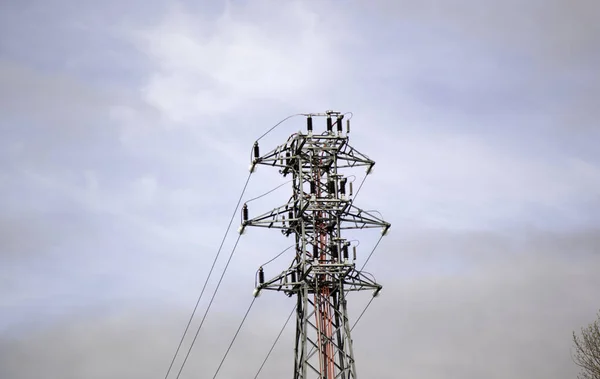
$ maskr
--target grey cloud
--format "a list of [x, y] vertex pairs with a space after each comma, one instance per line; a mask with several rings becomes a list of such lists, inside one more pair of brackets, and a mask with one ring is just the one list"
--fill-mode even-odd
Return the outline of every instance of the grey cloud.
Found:
[[[394, 79], [394, 85], [412, 95], [410, 104], [400, 102], [396, 104], [413, 109], [425, 105], [438, 115], [427, 115], [440, 125], [460, 120], [464, 128], [479, 130], [491, 127], [514, 128], [524, 135], [552, 132], [554, 138], [575, 139], [574, 132], [598, 138], [597, 117], [600, 82], [595, 70], [599, 63], [600, 43], [596, 37], [600, 32], [596, 17], [600, 10], [597, 2], [585, 0], [577, 1], [431, 1], [384, 1], [371, 2], [359, 19], [378, 24], [377, 28], [365, 28], [378, 48], [373, 50], [374, 58], [366, 61], [365, 68], [374, 67]], [[357, 1], [354, 6], [362, 7]]]
[[599, 42], [596, 37], [600, 29], [595, 16], [600, 12], [600, 5], [594, 0], [580, 0], [572, 1], [558, 0], [542, 1], [536, 0], [525, 3], [517, 1], [496, 2], [492, 1], [437, 1], [421, 2], [409, 0], [395, 1], [382, 0], [371, 4], [370, 8], [381, 16], [392, 18], [398, 21], [420, 21], [426, 23], [424, 27], [432, 27], [439, 31], [450, 26], [452, 31], [460, 31], [465, 40], [480, 40], [494, 43], [493, 48], [521, 49], [529, 58], [546, 58], [546, 64], [569, 63], [582, 63], [579, 59], [583, 56], [599, 58], [595, 52]]
[[[401, 376], [475, 378], [484, 375], [493, 378], [524, 377], [560, 378], [575, 375], [576, 369], [570, 359], [570, 333], [588, 322], [595, 314], [600, 283], [596, 270], [600, 262], [596, 231], [581, 234], [536, 232], [504, 236], [500, 234], [448, 234], [444, 232], [422, 231], [405, 242], [396, 239], [385, 242], [371, 262], [370, 271], [376, 272], [385, 289], [382, 296], [376, 300], [355, 330], [355, 350], [361, 375], [394, 378]], [[186, 312], [176, 307], [167, 312], [150, 305], [146, 308], [77, 315], [40, 330], [6, 335], [0, 344], [0, 366], [4, 377], [18, 379], [45, 375], [64, 378], [109, 376], [139, 378], [164, 374], [186, 319]], [[292, 301], [282, 302], [276, 294], [265, 294], [260, 297], [226, 363], [220, 377], [252, 376], [292, 307]], [[183, 376], [211, 377], [242, 316], [242, 311], [250, 300], [249, 291], [232, 288], [219, 295]], [[293, 329], [291, 325], [263, 375], [287, 375], [291, 369]], [[432, 264], [446, 253], [463, 264], [455, 272], [434, 272], [409, 275], [409, 271]], [[353, 297], [351, 311], [354, 320], [368, 299], [369, 294]], [[390, 268], [394, 263], [400, 268], [395, 273]]]
[[[8, 33], [24, 27], [2, 21], [2, 49], [13, 61], [0, 64], [2, 121], [0, 205], [7, 216], [0, 224], [2, 299], [1, 322], [12, 328], [0, 337], [0, 376], [15, 379], [35, 377], [148, 377], [163, 374], [187, 314], [179, 308], [200, 286], [244, 178], [250, 142], [281, 116], [337, 103], [356, 112], [353, 136], [357, 148], [378, 159], [378, 168], [359, 199], [360, 205], [378, 208], [393, 219], [394, 229], [368, 268], [385, 284], [385, 295], [376, 301], [355, 333], [359, 374], [385, 378], [413, 375], [423, 377], [563, 377], [574, 374], [568, 352], [570, 331], [588, 322], [597, 309], [598, 232], [498, 231], [498, 209], [509, 210], [506, 222], [520, 226], [546, 219], [569, 225], [562, 207], [582, 218], [582, 207], [553, 203], [556, 190], [576, 184], [575, 197], [589, 205], [585, 212], [597, 214], [594, 199], [597, 145], [587, 132], [555, 141], [556, 135], [522, 135], [529, 126], [545, 131], [548, 124], [595, 126], [597, 80], [588, 72], [594, 60], [593, 40], [585, 37], [596, 27], [575, 15], [555, 2], [539, 9], [524, 4], [476, 2], [463, 9], [440, 3], [437, 11], [418, 2], [387, 2], [385, 21], [373, 19], [373, 8], [360, 14], [362, 23], [352, 23], [353, 6], [340, 9], [324, 41], [336, 40], [330, 53], [337, 73], [349, 72], [348, 79], [327, 89], [307, 86], [309, 95], [273, 100], [254, 99], [231, 113], [189, 118], [187, 128], [169, 129], [158, 111], [140, 101], [144, 82], [159, 62], [151, 57], [110, 54], [111, 41], [89, 31], [120, 14], [158, 35], [164, 12], [148, 23], [146, 6], [125, 11], [110, 2], [102, 14], [69, 6], [49, 6], [36, 16], [39, 27], [30, 35]], [[211, 375], [251, 293], [252, 272], [275, 247], [256, 234], [237, 253], [210, 322], [185, 376]], [[226, 366], [223, 377], [246, 374], [244, 361], [257, 367], [287, 312], [273, 296], [263, 296]], [[286, 23], [262, 24], [276, 9], [265, 4], [249, 18], [244, 7], [236, 8], [233, 48], [244, 47], [246, 37], [257, 36], [258, 45], [270, 52], [269, 37]], [[478, 156], [485, 145], [449, 145], [444, 139], [408, 138], [406, 130], [459, 134], [476, 123], [478, 136], [495, 127], [501, 148]], [[315, 54], [310, 39], [325, 32], [315, 15], [324, 15], [320, 1], [289, 17], [300, 30], [304, 24], [315, 34], [284, 30], [277, 35], [305, 42], [307, 60]], [[539, 171], [555, 164], [548, 156], [581, 148], [577, 138], [586, 140], [589, 171], [580, 182], [561, 170]], [[407, 226], [439, 211], [456, 230], [461, 221], [497, 232], [452, 232], [448, 230], [411, 230]], [[290, 330], [264, 376], [288, 376], [291, 366]], [[60, 29], [61, 11], [69, 12], [69, 25], [83, 11], [78, 33], [59, 35], [66, 52], [42, 34]], [[97, 83], [105, 78], [120, 78], [127, 70], [108, 70], [112, 59], [117, 66], [135, 66], [135, 81], [127, 73], [128, 88], [108, 88]], [[191, 91], [175, 89], [173, 99], [189, 100], [201, 88], [194, 71], [179, 78]], [[265, 149], [304, 125], [299, 122], [280, 129], [260, 146]], [[548, 208], [523, 209], [523, 194], [535, 199], [550, 198]], [[187, 50], [170, 56], [165, 72], [178, 71]], [[41, 259], [59, 240], [61, 260]], [[271, 178], [260, 170], [253, 183], [271, 189]], [[365, 37], [350, 41], [343, 38], [346, 29], [357, 29]], [[517, 108], [521, 93], [542, 103]], [[542, 166], [528, 166], [538, 144]], [[292, 71], [277, 63], [277, 77], [288, 78]], [[528, 154], [510, 155], [522, 139]], [[434, 185], [418, 187], [417, 179], [433, 180]], [[215, 36], [192, 28], [189, 36]], [[467, 161], [485, 162], [472, 171]], [[184, 18], [195, 27], [197, 13]], [[12, 217], [26, 213], [37, 222]], [[244, 27], [261, 32], [246, 36]], [[30, 49], [19, 54], [19, 42]], [[209, 99], [224, 93], [207, 91]], [[569, 7], [578, 8], [584, 2], [570, 2]], [[87, 41], [85, 54], [76, 52]], [[574, 54], [561, 56], [572, 45]], [[500, 192], [504, 201], [491, 201]], [[293, 77], [304, 88], [303, 77]]]

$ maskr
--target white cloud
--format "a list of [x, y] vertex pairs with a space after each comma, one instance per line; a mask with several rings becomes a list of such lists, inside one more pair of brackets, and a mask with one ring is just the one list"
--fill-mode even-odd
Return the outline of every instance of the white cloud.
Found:
[[[570, 332], [591, 321], [597, 308], [595, 301], [600, 280], [596, 272], [600, 256], [594, 253], [599, 239], [595, 233], [558, 235], [545, 233], [520, 234], [507, 237], [495, 234], [452, 234], [427, 231], [410, 241], [405, 241], [398, 246], [385, 246], [370, 263], [381, 266], [373, 272], [387, 271], [395, 274], [380, 279], [385, 288], [382, 296], [375, 300], [353, 333], [358, 372], [366, 376], [390, 379], [405, 376], [435, 379], [441, 377], [478, 378], [483, 375], [493, 378], [543, 376], [549, 378], [564, 378], [577, 372], [569, 356]], [[189, 315], [190, 308], [163, 307], [170, 299], [162, 302], [160, 308], [122, 307], [112, 315], [105, 312], [76, 314], [13, 340], [0, 338], [0, 374], [13, 378], [37, 377], [42, 374], [64, 378], [120, 376], [123, 372], [133, 379], [164, 374]], [[222, 378], [254, 374], [272, 343], [294, 302], [281, 294], [267, 293], [258, 299], [223, 368]], [[243, 311], [251, 299], [249, 288], [237, 284], [223, 289], [211, 309], [184, 372], [184, 377], [210, 375], [214, 372], [243, 315]], [[445, 254], [445, 248], [454, 246], [453, 259], [470, 261], [471, 265], [457, 273], [416, 276], [398, 275], [403, 269], [406, 248], [411, 247], [415, 256], [423, 256], [410, 268], [422, 269]], [[292, 321], [265, 368], [264, 376], [289, 375], [292, 366], [294, 325]], [[349, 298], [351, 323], [355, 320], [370, 296], [366, 293]], [[76, 365], [62, 364], [74, 356], [80, 357]], [[146, 287], [139, 296], [155, 291], [155, 287]], [[200, 317], [193, 322], [193, 333], [200, 321]], [[188, 335], [183, 353], [192, 339]], [[58, 337], [62, 344], [54, 349]], [[576, 251], [563, 251], [574, 246]], [[228, 312], [238, 309], [235, 316]], [[233, 283], [230, 275], [227, 285]]]
[[143, 92], [146, 101], [161, 111], [163, 117], [171, 122], [196, 123], [203, 117], [233, 111], [238, 112], [251, 110], [254, 102], [269, 101], [288, 103], [320, 88], [324, 88], [343, 73], [338, 64], [340, 51], [336, 44], [341, 34], [327, 27], [326, 20], [319, 14], [307, 9], [302, 2], [257, 1], [247, 5], [230, 5], [220, 17], [210, 21], [179, 8], [172, 9], [160, 24], [134, 35], [140, 50], [147, 54], [153, 68]]
[[[371, 155], [377, 162], [378, 170], [367, 179], [358, 203], [370, 202], [373, 207], [380, 209], [402, 209], [394, 217], [429, 226], [441, 226], [453, 229], [462, 227], [473, 228], [521, 223], [542, 224], [553, 221], [546, 218], [548, 214], [553, 214], [567, 225], [574, 225], [592, 215], [585, 213], [589, 205], [597, 203], [597, 195], [600, 191], [600, 173], [594, 163], [560, 152], [539, 155], [516, 148], [511, 141], [489, 138], [480, 135], [451, 132], [430, 132], [422, 130], [396, 130], [388, 129], [385, 139], [376, 134], [366, 134], [360, 138], [364, 141], [355, 147]], [[379, 146], [376, 150], [361, 149], [362, 144], [369, 146]]]

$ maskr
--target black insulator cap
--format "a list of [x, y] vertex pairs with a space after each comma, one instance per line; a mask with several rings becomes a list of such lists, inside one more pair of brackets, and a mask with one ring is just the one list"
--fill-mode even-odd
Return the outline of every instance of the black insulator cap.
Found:
[[343, 129], [342, 123], [343, 115], [339, 115], [341, 116], [338, 116], [336, 121], [337, 131], [340, 133], [342, 133]]
[[327, 131], [330, 132], [332, 131], [332, 127], [333, 127], [332, 123], [332, 119], [329, 115], [327, 118]]
[[295, 283], [296, 281], [296, 273], [297, 272], [293, 271], [291, 273], [291, 279], [292, 283]]
[[341, 194], [344, 195], [345, 195], [346, 190], [346, 186], [347, 178], [342, 178], [340, 181], [340, 187], [339, 189]]
[[286, 151], [286, 165], [290, 165], [290, 159], [291, 155], [289, 151]]
[[338, 246], [336, 245], [331, 245], [331, 255], [333, 259], [338, 259]]
[[249, 214], [247, 204], [244, 204], [242, 210], [243, 221], [246, 222], [248, 221], [248, 218]]
[[348, 245], [344, 245], [342, 249], [343, 254], [343, 258], [346, 260], [348, 259], [349, 255], [348, 249]]
[[259, 147], [258, 142], [255, 142], [254, 147], [254, 158], [257, 159], [259, 158]]
[[335, 182], [332, 180], [331, 179], [328, 183], [328, 192], [331, 194], [335, 193]]
[[313, 246], [313, 259], [318, 259], [319, 254], [318, 250], [318, 246], [316, 244], [314, 245]]
[[353, 246], [353, 260], [356, 260], [357, 258], [357, 251], [356, 246]]
[[312, 118], [313, 117], [309, 116], [307, 118], [307, 130], [308, 132], [312, 132], [313, 131], [313, 127]]
[[259, 284], [264, 284], [265, 280], [263, 268], [261, 266], [259, 269]]
[[293, 211], [294, 210], [290, 210], [288, 213], [288, 219], [290, 220], [294, 218]]
[[311, 181], [310, 184], [310, 188], [311, 194], [315, 194], [316, 192], [316, 186], [315, 182]]

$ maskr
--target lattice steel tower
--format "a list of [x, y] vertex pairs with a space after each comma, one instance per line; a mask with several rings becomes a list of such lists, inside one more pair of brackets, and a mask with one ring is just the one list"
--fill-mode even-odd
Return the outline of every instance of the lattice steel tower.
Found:
[[[350, 168], [364, 166], [368, 175], [376, 163], [349, 145], [349, 121], [346, 121], [347, 130], [343, 131], [343, 115], [339, 112], [328, 111], [324, 113], [307, 114], [307, 134], [295, 133], [283, 144], [260, 157], [258, 142], [254, 146], [254, 156], [251, 171], [258, 165], [278, 167], [283, 176], [292, 175], [293, 194], [288, 203], [254, 218], [250, 218], [247, 205], [243, 205], [241, 232], [248, 226], [280, 229], [285, 236], [295, 236], [295, 256], [290, 266], [276, 277], [266, 281], [262, 266], [258, 271], [258, 278], [255, 296], [262, 290], [282, 291], [289, 296], [297, 295], [294, 379], [318, 378], [323, 379], [356, 379], [356, 372], [347, 309], [347, 294], [351, 291], [372, 290], [375, 297], [383, 287], [356, 268], [356, 246], [342, 236], [342, 231], [349, 229], [380, 228], [382, 235], [386, 234], [391, 224], [355, 206], [352, 197], [352, 185], [343, 172]], [[321, 134], [313, 134], [313, 120], [316, 116], [326, 118], [326, 131]]]

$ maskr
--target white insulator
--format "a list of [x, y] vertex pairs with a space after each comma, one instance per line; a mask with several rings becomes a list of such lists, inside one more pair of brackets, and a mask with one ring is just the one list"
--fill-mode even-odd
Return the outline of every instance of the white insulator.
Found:
[[384, 227], [381, 231], [381, 235], [384, 236], [388, 235], [390, 227], [391, 226], [388, 226]]

